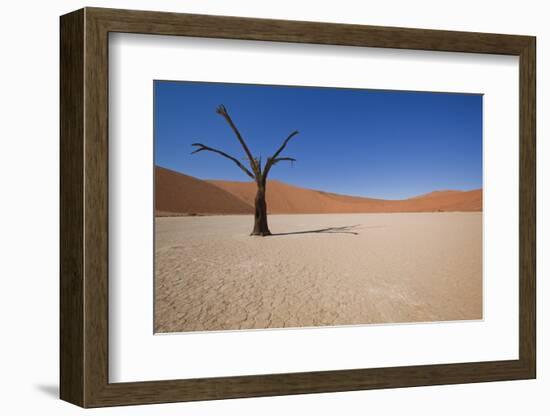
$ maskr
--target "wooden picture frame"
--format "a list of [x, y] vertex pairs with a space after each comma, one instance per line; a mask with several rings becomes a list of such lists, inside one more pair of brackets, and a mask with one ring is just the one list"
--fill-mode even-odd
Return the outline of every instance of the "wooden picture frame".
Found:
[[[62, 16], [60, 21], [61, 39], [61, 89], [60, 94], [61, 128], [60, 301], [60, 395], [62, 399], [83, 407], [93, 407], [311, 393], [524, 379], [536, 378], [536, 324], [535, 254], [536, 250], [535, 87], [535, 37], [522, 36], [305, 22], [93, 8], [86, 8]], [[280, 374], [122, 383], [109, 383], [108, 371], [108, 37], [110, 32], [305, 43], [509, 55], [519, 56], [520, 183], [519, 324], [519, 359], [513, 360]]]

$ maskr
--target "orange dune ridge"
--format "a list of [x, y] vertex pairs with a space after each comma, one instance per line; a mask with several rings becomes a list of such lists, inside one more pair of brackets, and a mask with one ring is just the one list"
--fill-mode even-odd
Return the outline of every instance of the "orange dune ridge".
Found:
[[157, 215], [186, 214], [242, 214], [253, 213], [252, 207], [248, 204], [237, 197], [216, 186], [196, 178], [159, 167], [155, 167], [155, 209]]
[[[272, 214], [312, 214], [345, 213], [422, 212], [482, 211], [482, 190], [462, 191], [437, 191], [403, 200], [388, 200], [342, 195], [297, 187], [273, 179], [267, 183], [267, 200], [268, 212]], [[245, 182], [214, 180], [205, 181], [160, 167], [155, 167], [155, 201], [156, 215], [225, 214], [252, 214], [256, 187], [253, 182]]]

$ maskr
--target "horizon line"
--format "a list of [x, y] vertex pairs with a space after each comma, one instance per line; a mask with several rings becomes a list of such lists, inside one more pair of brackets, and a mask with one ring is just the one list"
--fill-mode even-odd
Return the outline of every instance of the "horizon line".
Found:
[[[340, 196], [360, 198], [385, 201], [403, 201], [417, 198], [440, 192], [457, 192], [464, 193], [476, 191], [483, 191], [483, 187], [464, 190], [460, 189], [436, 189], [418, 194], [405, 198], [384, 198], [359, 195], [347, 194], [336, 192], [304, 187], [276, 179], [268, 179], [268, 182], [278, 182], [285, 185], [306, 190]], [[191, 177], [206, 182], [213, 181], [217, 181], [239, 183], [254, 183], [254, 180], [240, 180], [214, 179], [210, 178], [210, 179], [201, 178], [170, 168], [165, 167], [154, 163], [155, 168], [160, 168], [179, 174]]]

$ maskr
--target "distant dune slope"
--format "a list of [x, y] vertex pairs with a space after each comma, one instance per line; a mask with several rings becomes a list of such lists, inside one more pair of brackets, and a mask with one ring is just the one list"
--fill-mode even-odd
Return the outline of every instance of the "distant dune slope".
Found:
[[[482, 211], [482, 190], [464, 191], [438, 191], [404, 200], [386, 200], [342, 195], [301, 188], [274, 180], [267, 183], [267, 198], [268, 212], [275, 214], [310, 213], [353, 213], [386, 212], [422, 212], [445, 211]], [[252, 213], [256, 188], [253, 182], [245, 182], [214, 180], [205, 181], [162, 168], [156, 167], [156, 206], [157, 214], [168, 213], [243, 214]]]
[[423, 211], [427, 211], [430, 207], [435, 206], [443, 211], [482, 211], [482, 192], [481, 188], [476, 190], [468, 191], [437, 191], [422, 195], [406, 200], [409, 203], [424, 208]]
[[157, 215], [186, 214], [242, 214], [253, 213], [253, 207], [242, 200], [218, 187], [207, 182], [199, 179], [160, 167], [155, 167], [155, 210]]
[[[267, 183], [267, 204], [269, 213], [354, 213], [377, 212], [421, 212], [444, 211], [482, 211], [482, 190], [464, 191], [451, 191], [435, 192], [404, 200], [388, 200], [341, 195], [296, 187], [274, 180]], [[256, 186], [251, 182], [237, 182], [214, 180], [208, 182], [217, 186], [236, 196], [253, 207]]]
[[[341, 213], [364, 212], [374, 212], [386, 201], [373, 199], [345, 196], [333, 194], [307, 189], [301, 188], [283, 183], [278, 180], [268, 181], [267, 188], [267, 199], [268, 211], [271, 213]], [[256, 190], [256, 185], [251, 182], [235, 182], [214, 180], [208, 182], [217, 186], [238, 197], [247, 203], [253, 206]]]

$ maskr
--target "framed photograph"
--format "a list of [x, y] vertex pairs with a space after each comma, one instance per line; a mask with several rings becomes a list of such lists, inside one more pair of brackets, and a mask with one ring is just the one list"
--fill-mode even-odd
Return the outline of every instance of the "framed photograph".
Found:
[[536, 377], [535, 288], [535, 108], [535, 37], [90, 8], [61, 16], [61, 213], [60, 398], [83, 407], [93, 407], [527, 379]]

